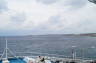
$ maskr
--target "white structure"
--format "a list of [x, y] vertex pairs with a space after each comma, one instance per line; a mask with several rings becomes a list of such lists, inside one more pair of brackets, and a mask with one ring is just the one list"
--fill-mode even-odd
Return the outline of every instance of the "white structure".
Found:
[[5, 58], [3, 58], [2, 63], [10, 63], [8, 60], [8, 53], [7, 55], [8, 51], [7, 40], [6, 41], [6, 47], [1, 57], [1, 60], [5, 53]]

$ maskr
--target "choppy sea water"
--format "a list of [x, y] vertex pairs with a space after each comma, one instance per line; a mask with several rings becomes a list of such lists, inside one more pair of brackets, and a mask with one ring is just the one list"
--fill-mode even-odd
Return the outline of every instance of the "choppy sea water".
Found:
[[[58, 35], [38, 35], [34, 36], [19, 36], [11, 37], [7, 37], [8, 43], [8, 48], [16, 55], [25, 55], [29, 56], [34, 55], [43, 55], [47, 56], [49, 54], [55, 54], [50, 56], [56, 56], [56, 55], [60, 57], [59, 55], [61, 55], [61, 57], [66, 57], [64, 56], [72, 57], [72, 55], [73, 49], [76, 53], [77, 57], [90, 58], [96, 58], [96, 47], [95, 49], [96, 45], [96, 37], [80, 36], [74, 36]], [[0, 37], [0, 53], [3, 53], [5, 46], [5, 37]], [[29, 52], [35, 52], [33, 53], [27, 53]], [[43, 53], [49, 53], [47, 54], [41, 54]], [[22, 53], [22, 54], [20, 53], [21, 51]], [[76, 47], [71, 47], [74, 46]]]

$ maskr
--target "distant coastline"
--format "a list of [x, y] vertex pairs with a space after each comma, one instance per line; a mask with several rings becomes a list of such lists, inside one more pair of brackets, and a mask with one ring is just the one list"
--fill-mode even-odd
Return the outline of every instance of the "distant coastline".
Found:
[[39, 36], [87, 36], [92, 37], [96, 37], [96, 33], [82, 33], [80, 34], [46, 34], [36, 35], [32, 34], [34, 35], [30, 34], [32, 35], [17, 35], [15, 36], [16, 35], [10, 36], [0, 36], [1, 37], [26, 37]]

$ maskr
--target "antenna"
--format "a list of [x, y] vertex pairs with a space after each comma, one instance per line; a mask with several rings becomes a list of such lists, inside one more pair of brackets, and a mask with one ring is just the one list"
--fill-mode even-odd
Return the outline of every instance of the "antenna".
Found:
[[7, 40], [6, 38], [6, 60], [8, 57], [7, 52], [8, 48], [7, 43], [8, 45]]

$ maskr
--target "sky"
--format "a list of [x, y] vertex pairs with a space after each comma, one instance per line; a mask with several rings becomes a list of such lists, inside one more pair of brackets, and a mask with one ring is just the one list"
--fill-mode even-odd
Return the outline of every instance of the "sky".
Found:
[[96, 28], [96, 6], [95, 4], [90, 2], [86, 0], [0, 0], [0, 33], [1, 37], [3, 35], [31, 35], [48, 34], [70, 34], [87, 33], [95, 33], [96, 31], [95, 26]]

